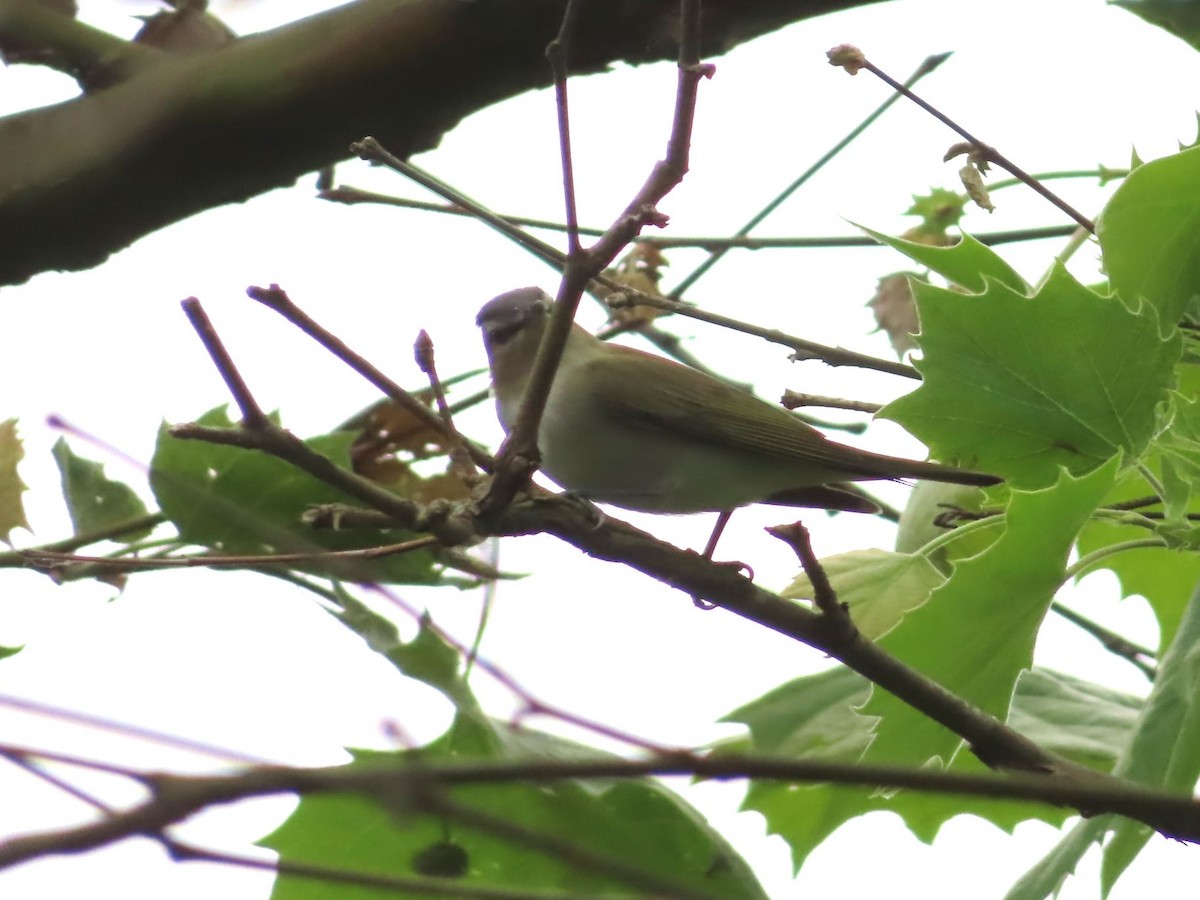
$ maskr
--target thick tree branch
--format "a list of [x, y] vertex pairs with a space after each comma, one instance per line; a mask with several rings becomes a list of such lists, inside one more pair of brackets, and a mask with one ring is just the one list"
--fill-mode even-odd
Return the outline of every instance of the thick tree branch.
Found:
[[[89, 268], [145, 234], [207, 208], [245, 200], [349, 156], [349, 143], [372, 133], [403, 157], [432, 147], [467, 114], [551, 81], [543, 50], [561, 23], [564, 0], [507, 0], [503, 3], [464, 3], [459, 0], [360, 0], [200, 56], [164, 59], [109, 89], [69, 102], [0, 119], [0, 246], [0, 283], [17, 284], [44, 270]], [[673, 0], [618, 0], [584, 7], [570, 58], [573, 73], [601, 72], [614, 62], [638, 63], [674, 59], [677, 53], [677, 3]], [[709, 57], [796, 20], [875, 0], [742, 0], [706, 8], [702, 52]], [[0, 0], [0, 38], [19, 12], [20, 0]]]

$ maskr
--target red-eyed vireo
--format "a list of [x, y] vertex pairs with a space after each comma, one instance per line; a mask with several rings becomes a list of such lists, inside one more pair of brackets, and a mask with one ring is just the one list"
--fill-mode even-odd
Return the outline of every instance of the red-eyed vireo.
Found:
[[[925, 479], [983, 487], [1001, 482], [997, 477], [932, 463], [885, 456], [836, 443], [789, 412], [690, 367], [640, 351], [601, 341], [576, 324], [571, 331], [547, 401], [538, 436], [542, 470], [561, 487], [590, 499], [634, 510], [665, 513], [724, 511], [755, 502], [875, 513], [877, 507], [846, 483], [861, 480]], [[489, 359], [499, 418], [506, 431], [515, 422], [531, 369], [554, 301], [538, 287], [509, 291], [484, 304], [477, 317]]]

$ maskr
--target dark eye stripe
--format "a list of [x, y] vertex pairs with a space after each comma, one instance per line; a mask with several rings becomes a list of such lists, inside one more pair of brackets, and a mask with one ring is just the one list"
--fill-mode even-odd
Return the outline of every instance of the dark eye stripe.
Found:
[[501, 327], [489, 330], [489, 339], [491, 343], [498, 345], [502, 345], [506, 344], [510, 341], [522, 330], [524, 322], [516, 322]]

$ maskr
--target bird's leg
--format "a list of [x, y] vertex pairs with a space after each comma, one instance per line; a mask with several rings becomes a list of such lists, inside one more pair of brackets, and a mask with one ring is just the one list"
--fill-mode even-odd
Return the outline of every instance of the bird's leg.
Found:
[[[733, 512], [732, 508], [720, 512], [702, 554], [704, 558], [711, 560], [717, 545]], [[718, 565], [726, 566], [746, 571], [750, 580], [754, 579], [753, 569], [747, 564], [739, 561], [720, 562]], [[703, 610], [712, 610], [716, 605], [696, 595], [692, 596], [694, 605]]]

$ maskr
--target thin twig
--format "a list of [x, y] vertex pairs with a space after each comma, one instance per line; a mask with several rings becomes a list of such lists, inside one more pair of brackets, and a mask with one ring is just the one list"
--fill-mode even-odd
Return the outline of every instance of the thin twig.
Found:
[[793, 410], [802, 407], [814, 406], [818, 407], [843, 409], [871, 414], [875, 414], [882, 408], [881, 404], [837, 398], [799, 392], [791, 390], [785, 390], [780, 402], [785, 408]]
[[372, 589], [415, 621], [431, 631], [465, 658], [470, 658], [474, 664], [513, 694], [521, 703], [522, 707], [513, 719], [518, 720], [537, 715], [545, 715], [611, 740], [654, 754], [667, 754], [678, 751], [581, 715], [550, 703], [536, 696], [504, 669], [481, 655], [473, 648], [469, 648], [431, 621], [422, 611], [415, 608], [393, 592], [375, 584]]
[[[733, 236], [733, 240], [743, 239], [756, 227], [769, 216], [795, 192], [832, 160], [879, 118], [900, 98], [901, 94], [897, 91], [857, 125], [740, 228]], [[710, 255], [680, 281], [678, 285], [669, 292], [668, 297], [677, 300], [719, 261], [734, 244], [725, 243], [717, 248], [709, 250]], [[952, 54], [944, 53], [928, 56], [904, 83], [907, 88], [912, 86], [943, 63]]]
[[819, 359], [832, 366], [846, 365], [870, 369], [917, 380], [921, 378], [920, 374], [914, 367], [901, 363], [877, 358], [845, 349], [822, 345], [773, 329], [756, 326], [665, 298], [658, 298], [639, 293], [635, 296], [631, 293], [624, 297], [609, 302], [615, 308], [637, 305], [647, 305], [754, 336], [788, 347], [794, 351], [793, 358], [798, 360]]
[[177, 557], [123, 558], [88, 556], [39, 550], [23, 551], [30, 563], [35, 565], [76, 563], [91, 565], [101, 569], [122, 571], [155, 570], [171, 568], [243, 568], [271, 566], [292, 563], [308, 563], [344, 560], [371, 560], [402, 554], [429, 547], [438, 543], [437, 537], [430, 535], [403, 542], [367, 548], [253, 555], [227, 555], [211, 554]]
[[[839, 348], [829, 347], [780, 332], [703, 311], [695, 307], [636, 291], [598, 272], [592, 279], [593, 291], [617, 298], [611, 305], [650, 305], [673, 313], [762, 338], [788, 347], [805, 359], [820, 359], [831, 365], [862, 367], [916, 379], [920, 377], [915, 369], [906, 365]], [[421, 169], [390, 154], [374, 138], [366, 138], [351, 147], [362, 158], [386, 165], [469, 211], [474, 216], [560, 271], [566, 270], [566, 255], [535, 237]], [[851, 238], [855, 246], [877, 246], [879, 242], [868, 238]], [[655, 342], [669, 353], [672, 342]]]
[[[638, 240], [653, 246], [663, 248], [698, 248], [712, 251], [732, 249], [758, 250], [781, 249], [824, 249], [878, 247], [880, 242], [868, 236], [852, 235], [798, 237], [735, 237], [731, 238], [692, 236], [647, 235]], [[1075, 225], [1057, 225], [972, 234], [973, 238], [984, 245], [993, 246], [1010, 243], [1066, 237], [1074, 233]]]
[[1125, 660], [1137, 668], [1152, 682], [1158, 673], [1156, 667], [1147, 661], [1155, 658], [1154, 652], [1105, 627], [1058, 602], [1054, 602], [1050, 605], [1051, 610], [1098, 640], [1105, 649]]
[[86, 805], [105, 814], [115, 812], [114, 808], [55, 774], [50, 772], [27, 757], [11, 753], [0, 748], [0, 755], [29, 774]]
[[62, 552], [69, 553], [84, 546], [121, 537], [123, 535], [151, 529], [167, 521], [166, 517], [161, 513], [149, 513], [81, 535], [33, 547], [0, 552], [0, 567], [19, 567], [24, 565], [29, 553], [46, 552]]
[[581, 250], [570, 128], [568, 93], [568, 74], [571, 37], [583, 4], [582, 0], [567, 0], [559, 31], [544, 51], [552, 69], [557, 110], [560, 159], [562, 169], [563, 193], [568, 243], [568, 258], [578, 255]]
[[[269, 288], [251, 287], [247, 289], [247, 295], [281, 315], [377, 388], [386, 396], [437, 433], [451, 439], [443, 419], [359, 354], [350, 349], [348, 345], [301, 310], [278, 285], [272, 284]], [[494, 464], [491, 456], [475, 443], [467, 443], [467, 449], [474, 461], [487, 471]]]
[[852, 56], [852, 62], [845, 67], [852, 74], [859, 68], [864, 68], [906, 97], [958, 134], [984, 159], [1001, 167], [1037, 192], [1089, 232], [1095, 234], [1094, 222], [1081, 214], [1057, 195], [994, 148], [984, 143], [947, 116], [870, 62], [860, 50], [844, 45], [829, 51], [830, 61], [833, 65], [844, 65], [842, 55]]
[[215, 330], [197, 298], [191, 297], [181, 302], [181, 306], [225, 383], [241, 413], [243, 424], [248, 428], [253, 429], [261, 427], [270, 420], [258, 405]]
[[[765, 249], [841, 248], [878, 247], [878, 241], [873, 238], [859, 235], [839, 236], [786, 237], [712, 236], [682, 236], [647, 234], [639, 236], [638, 241], [662, 248], [698, 248], [714, 253], [732, 249], [760, 250]], [[348, 186], [341, 186], [318, 193], [318, 198], [347, 204], [371, 203], [465, 217], [477, 218], [473, 211], [450, 203], [436, 203], [382, 194]], [[972, 238], [987, 246], [1071, 236], [1076, 226], [1056, 225], [978, 233], [973, 233]], [[566, 223], [537, 218], [518, 216], [505, 213], [499, 217], [511, 225], [566, 233]], [[605, 230], [581, 225], [578, 230], [581, 236], [600, 237]], [[1005, 184], [988, 185], [994, 191]], [[1050, 173], [1047, 178], [1068, 173]], [[1012, 184], [1022, 184], [1013, 178]]]
[[466, 441], [455, 425], [452, 415], [446, 400], [444, 389], [437, 372], [433, 341], [423, 328], [419, 333], [414, 349], [415, 360], [422, 371], [428, 378], [431, 390], [448, 439], [446, 448], [450, 459], [450, 471], [465, 481], [473, 477], [476, 473]]
[[849, 615], [848, 606], [838, 600], [837, 595], [812, 547], [809, 533], [802, 523], [798, 521], [791, 524], [766, 528], [767, 533], [785, 542], [796, 554], [813, 589], [814, 603], [821, 613], [846, 630], [845, 640], [850, 639], [858, 632]]
[[[319, 192], [318, 199], [350, 205], [361, 203], [369, 203], [394, 206], [429, 212], [475, 218], [474, 212], [452, 204], [445, 204], [398, 197], [365, 190], [349, 186], [339, 186]], [[503, 218], [511, 224], [518, 226], [563, 232], [567, 232], [567, 226], [563, 222], [504, 214]], [[578, 230], [581, 235], [597, 237], [603, 234], [603, 229], [579, 226]]]
[[664, 225], [666, 221], [656, 206], [682, 179], [687, 170], [698, 82], [714, 70], [699, 63], [699, 0], [680, 0], [680, 44], [675, 112], [664, 159], [656, 163], [644, 184], [610, 228], [590, 248], [569, 255], [553, 312], [529, 376], [518, 415], [498, 456], [512, 467], [496, 474], [485, 507], [493, 512], [507, 504], [528, 474], [528, 463], [536, 453], [537, 436], [554, 375], [559, 365], [583, 290], [647, 224]]

